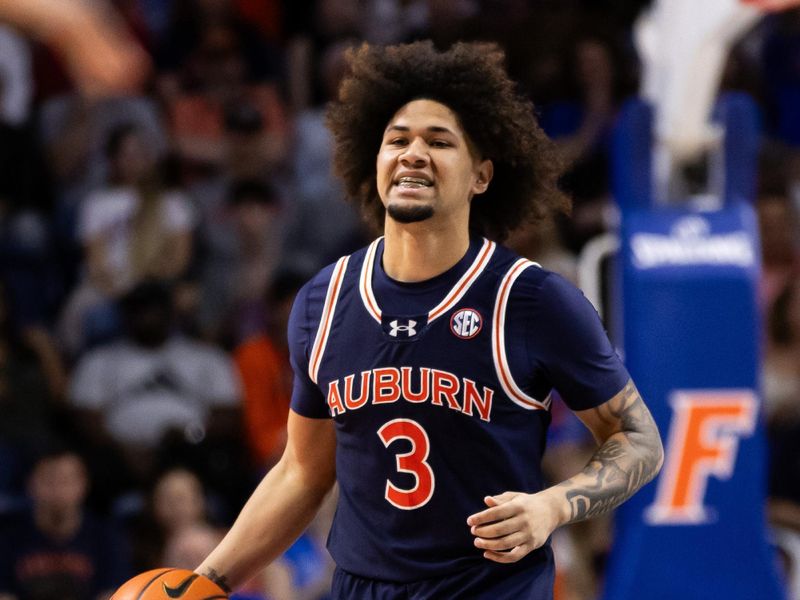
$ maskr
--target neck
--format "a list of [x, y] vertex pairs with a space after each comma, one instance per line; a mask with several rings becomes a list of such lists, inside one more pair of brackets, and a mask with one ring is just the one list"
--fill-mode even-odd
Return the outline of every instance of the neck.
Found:
[[81, 525], [82, 517], [80, 510], [72, 511], [65, 511], [43, 510], [39, 509], [34, 512], [34, 517], [37, 528], [51, 538], [64, 540], [70, 538], [77, 532]]
[[434, 230], [422, 224], [401, 225], [387, 217], [385, 235], [383, 259], [383, 268], [387, 275], [396, 281], [407, 282], [423, 281], [439, 275], [454, 266], [467, 252], [469, 245], [469, 232], [467, 227], [457, 228], [449, 228], [445, 230]]

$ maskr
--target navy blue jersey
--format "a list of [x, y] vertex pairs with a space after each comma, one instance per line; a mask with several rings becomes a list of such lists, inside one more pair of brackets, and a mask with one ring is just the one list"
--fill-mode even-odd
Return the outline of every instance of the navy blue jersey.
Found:
[[[292, 409], [306, 418], [334, 418], [337, 436], [336, 468], [341, 495], [329, 538], [329, 549], [338, 566], [355, 575], [387, 581], [410, 582], [453, 573], [487, 561], [473, 543], [466, 517], [485, 508], [483, 497], [508, 491], [537, 492], [544, 487], [540, 466], [549, 418], [550, 392], [555, 388], [573, 410], [594, 407], [621, 391], [629, 376], [609, 343], [595, 310], [577, 289], [562, 278], [488, 240], [474, 239], [465, 257], [450, 270], [428, 281], [410, 284], [393, 281], [382, 270], [382, 238], [323, 270], [299, 292], [289, 323], [289, 341], [295, 380]], [[543, 548], [522, 559], [529, 564], [548, 562], [550, 553]]]

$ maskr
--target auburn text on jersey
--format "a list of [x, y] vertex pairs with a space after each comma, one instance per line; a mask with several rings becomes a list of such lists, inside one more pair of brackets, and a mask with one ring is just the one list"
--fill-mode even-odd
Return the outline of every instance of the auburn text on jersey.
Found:
[[491, 422], [491, 413], [494, 390], [484, 386], [479, 387], [475, 381], [442, 370], [424, 367], [418, 368], [405, 366], [400, 368], [390, 367], [377, 368], [361, 372], [356, 383], [356, 375], [352, 374], [328, 382], [327, 403], [331, 416], [335, 417], [349, 410], [356, 410], [369, 404], [373, 405], [393, 403], [401, 400], [413, 403], [428, 403], [456, 410], [468, 416], [475, 416], [487, 422]]

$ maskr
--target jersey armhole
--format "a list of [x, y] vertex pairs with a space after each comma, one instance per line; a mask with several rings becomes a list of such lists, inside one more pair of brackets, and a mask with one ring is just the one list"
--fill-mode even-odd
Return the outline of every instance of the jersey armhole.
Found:
[[498, 290], [494, 308], [492, 323], [492, 354], [497, 376], [506, 395], [516, 404], [527, 410], [549, 410], [551, 403], [551, 394], [541, 401], [525, 393], [513, 378], [506, 352], [505, 337], [506, 315], [512, 287], [521, 274], [529, 267], [541, 268], [538, 264], [524, 258], [520, 258], [514, 263], [501, 280]]
[[326, 348], [327, 342], [333, 322], [336, 306], [349, 259], [349, 255], [339, 259], [334, 268], [329, 282], [317, 332], [310, 352], [308, 373], [311, 380], [316, 384], [318, 383], [319, 368]]

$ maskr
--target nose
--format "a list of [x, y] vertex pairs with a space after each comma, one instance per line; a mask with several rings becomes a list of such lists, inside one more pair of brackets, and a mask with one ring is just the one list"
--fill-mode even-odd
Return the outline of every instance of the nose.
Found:
[[428, 159], [427, 146], [423, 140], [419, 138], [413, 138], [405, 148], [399, 159], [402, 164], [417, 167], [427, 164]]

